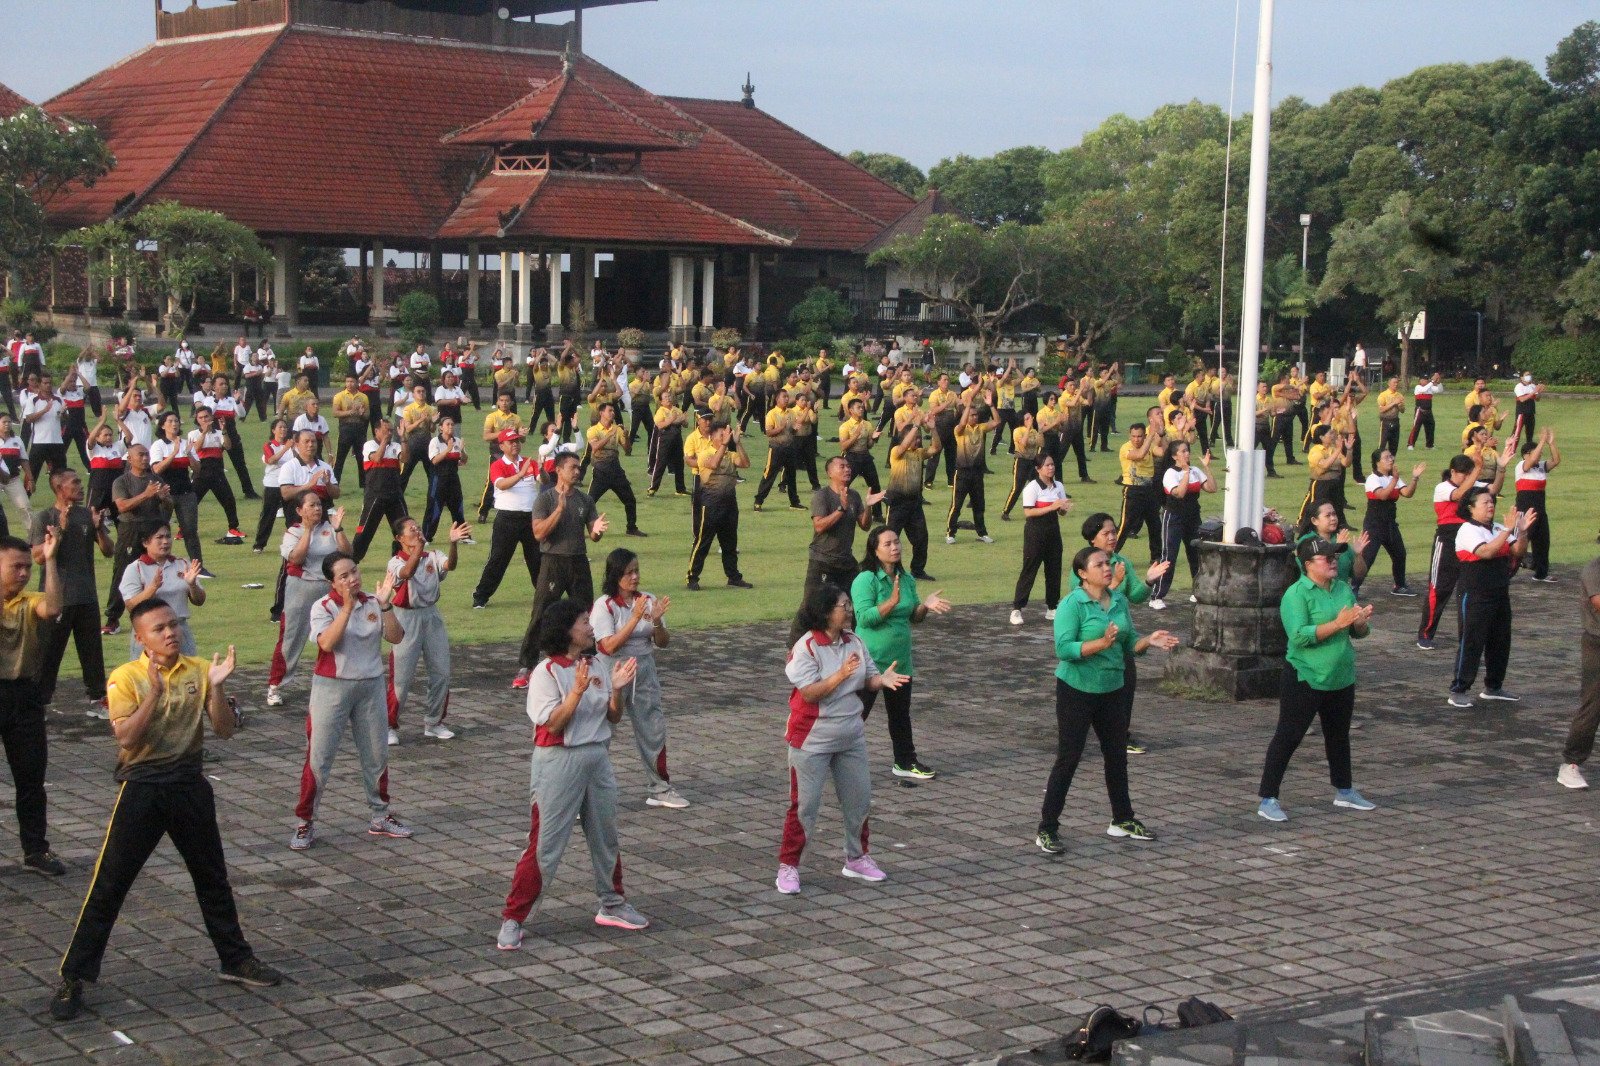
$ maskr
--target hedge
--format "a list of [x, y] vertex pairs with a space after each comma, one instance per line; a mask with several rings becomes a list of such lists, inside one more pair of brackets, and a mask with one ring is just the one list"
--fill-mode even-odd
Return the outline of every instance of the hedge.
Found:
[[1574, 336], [1550, 334], [1541, 330], [1531, 330], [1523, 336], [1513, 351], [1512, 364], [1519, 371], [1531, 371], [1537, 381], [1553, 385], [1600, 385], [1600, 334]]

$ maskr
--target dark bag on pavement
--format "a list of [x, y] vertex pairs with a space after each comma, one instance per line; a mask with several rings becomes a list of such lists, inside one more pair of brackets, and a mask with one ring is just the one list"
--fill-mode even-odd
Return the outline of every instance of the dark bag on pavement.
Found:
[[1103, 1063], [1109, 1061], [1114, 1041], [1139, 1035], [1142, 1026], [1139, 1020], [1123, 1014], [1108, 1006], [1100, 1006], [1091, 1012], [1075, 1032], [1064, 1038], [1064, 1048], [1069, 1058], [1086, 1063]]
[[1203, 1000], [1196, 996], [1192, 996], [1178, 1004], [1177, 1011], [1180, 1028], [1193, 1028], [1231, 1020], [1234, 1016], [1210, 1001]]

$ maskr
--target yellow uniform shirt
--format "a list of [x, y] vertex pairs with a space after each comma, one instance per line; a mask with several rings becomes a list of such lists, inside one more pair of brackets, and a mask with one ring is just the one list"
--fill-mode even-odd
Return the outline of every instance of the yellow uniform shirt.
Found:
[[300, 414], [304, 413], [306, 402], [314, 397], [315, 393], [308, 389], [291, 388], [284, 393], [280, 399], [280, 409], [282, 416], [293, 422]]
[[1141, 458], [1135, 459], [1131, 456], [1134, 450], [1132, 443], [1128, 441], [1119, 448], [1119, 461], [1123, 483], [1128, 486], [1149, 484], [1153, 479], [1155, 471], [1155, 463], [1153, 449], [1148, 449]]
[[793, 444], [793, 423], [792, 419], [793, 409], [774, 408], [766, 414], [764, 421], [764, 430], [769, 439], [769, 443], [774, 447], [785, 447]]
[[597, 424], [586, 430], [586, 437], [590, 451], [591, 461], [596, 464], [618, 461], [627, 441], [627, 432], [621, 425], [614, 423], [609, 427]]
[[1177, 406], [1176, 398], [1178, 391], [1177, 386], [1163, 387], [1158, 393], [1158, 404], [1162, 409], [1163, 419], [1167, 416], [1171, 409]]
[[341, 421], [363, 422], [367, 420], [369, 409], [369, 403], [366, 395], [359, 391], [341, 390], [333, 396], [332, 406], [335, 417]]
[[43, 651], [41, 624], [34, 606], [44, 598], [43, 593], [24, 590], [0, 605], [0, 679], [14, 680], [35, 676]]
[[1013, 446], [1018, 457], [1027, 460], [1036, 459], [1042, 450], [1043, 442], [1043, 435], [1036, 429], [1023, 426], [1019, 426], [1013, 432]]
[[919, 405], [901, 406], [895, 410], [894, 423], [897, 436], [903, 435], [909, 425], [912, 418], [921, 418], [925, 413], [925, 409]]
[[1313, 444], [1307, 453], [1307, 464], [1310, 469], [1313, 480], [1325, 481], [1330, 480], [1338, 480], [1342, 472], [1342, 464], [1336, 463], [1329, 469], [1320, 473], [1318, 468], [1332, 460], [1332, 449], [1320, 444]]
[[702, 435], [697, 427], [686, 436], [683, 443], [683, 453], [686, 468], [698, 476], [699, 472], [698, 462], [700, 452], [710, 447], [710, 441]]
[[1039, 409], [1036, 418], [1037, 427], [1042, 432], [1055, 432], [1066, 417], [1066, 412], [1061, 409], [1059, 405], [1052, 406], [1047, 404]]
[[1308, 397], [1310, 406], [1313, 411], [1317, 408], [1327, 399], [1333, 395], [1335, 390], [1326, 383], [1314, 380], [1309, 384]]
[[738, 408], [735, 400], [731, 395], [714, 393], [706, 400], [706, 406], [711, 410], [714, 422], [724, 424], [728, 423]]
[[[207, 659], [180, 655], [171, 667], [161, 671], [165, 687], [138, 746], [119, 750], [116, 777], [120, 780], [171, 780], [200, 774], [204, 725], [210, 688]], [[146, 653], [116, 669], [107, 681], [107, 704], [112, 722], [123, 721], [133, 715], [150, 692], [150, 659]]]
[[816, 433], [817, 415], [815, 409], [797, 408], [792, 409], [791, 416], [791, 428], [796, 438], [803, 438], [814, 437]]
[[662, 429], [681, 424], [687, 419], [684, 411], [673, 403], [664, 403], [656, 408], [653, 417], [655, 426]]
[[412, 432], [417, 432], [424, 428], [431, 432], [439, 417], [437, 409], [431, 405], [424, 403], [420, 404], [414, 401], [401, 408], [402, 426], [408, 422], [413, 424]]
[[872, 426], [863, 418], [851, 418], [841, 423], [839, 431], [839, 440], [842, 451], [861, 454], [870, 452], [872, 441]]
[[916, 496], [920, 494], [923, 484], [923, 472], [925, 449], [920, 446], [905, 447], [898, 445], [890, 451], [890, 466], [887, 492], [908, 496]]
[[485, 439], [491, 440], [497, 438], [500, 433], [507, 429], [514, 429], [520, 432], [524, 432], [525, 428], [520, 415], [514, 412], [507, 412], [503, 413], [496, 409], [489, 412], [485, 418], [483, 431]]
[[[1386, 389], [1378, 395], [1378, 406], [1381, 419], [1395, 420], [1404, 412], [1404, 397], [1402, 393], [1396, 390]], [[1399, 407], [1391, 413], [1385, 414], [1384, 410], [1386, 406], [1396, 403], [1398, 401]]]
[[966, 427], [959, 426], [953, 431], [956, 443], [956, 464], [959, 469], [981, 467], [984, 453], [984, 444], [987, 432], [982, 423]]

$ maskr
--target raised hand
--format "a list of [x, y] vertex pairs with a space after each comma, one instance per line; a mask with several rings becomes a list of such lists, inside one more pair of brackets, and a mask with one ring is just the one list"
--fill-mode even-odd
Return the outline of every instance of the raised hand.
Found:
[[887, 497], [886, 491], [881, 491], [869, 494], [866, 500], [866, 504], [870, 507], [875, 506]]
[[1422, 462], [1418, 462], [1413, 468], [1412, 473], [1412, 479], [1413, 483], [1419, 482], [1426, 470], [1426, 463]]
[[236, 667], [236, 650], [234, 645], [229, 645], [225, 658], [219, 654], [214, 654], [211, 665], [208, 670], [208, 680], [212, 686], [221, 685], [230, 678]]
[[1148, 635], [1150, 644], [1164, 651], [1170, 651], [1179, 646], [1181, 642], [1177, 635], [1165, 630], [1157, 630]]
[[933, 593], [921, 602], [930, 613], [939, 614], [947, 613], [953, 605], [945, 597], [941, 589]]
[[653, 608], [650, 615], [652, 622], [660, 622], [664, 617], [670, 607], [671, 602], [670, 597], [653, 598]]
[[143, 589], [146, 598], [154, 597], [159, 591], [163, 582], [163, 574], [159, 569]]
[[40, 548], [42, 557], [46, 560], [50, 560], [56, 555], [60, 542], [59, 536], [54, 528], [47, 528]]
[[593, 522], [591, 529], [591, 535], [597, 537], [606, 532], [609, 528], [609, 521], [607, 517], [604, 513], [600, 513]]
[[1146, 584], [1152, 584], [1156, 581], [1172, 567], [1172, 560], [1160, 560], [1151, 564], [1146, 573]]
[[458, 543], [470, 538], [472, 531], [471, 526], [464, 522], [453, 523], [449, 532], [449, 539], [451, 543]]
[[375, 590], [375, 595], [381, 607], [389, 607], [392, 603], [395, 594], [397, 583], [397, 576], [391, 572], [386, 571], [384, 577], [379, 583]]
[[619, 690], [632, 684], [635, 678], [637, 670], [637, 659], [631, 657], [625, 660], [619, 661], [613, 665], [611, 675], [611, 685], [613, 690]]
[[1116, 589], [1121, 587], [1127, 575], [1127, 568], [1125, 562], [1118, 562], [1113, 569], [1113, 579], [1110, 585], [1111, 588]]
[[[203, 567], [200, 560], [189, 560], [183, 572], [183, 578], [186, 584], [193, 585], [199, 581]], [[154, 582], [155, 586], [159, 588], [162, 574], [158, 573]]]
[[841, 677], [847, 678], [853, 675], [862, 665], [862, 659], [859, 653], [852, 652], [846, 659], [840, 669], [839, 673]]
[[335, 529], [342, 527], [346, 514], [344, 507], [337, 506], [328, 514], [328, 520]]
[[589, 686], [592, 659], [586, 656], [579, 659], [576, 664], [574, 672], [573, 691], [581, 694]]
[[636, 622], [645, 616], [647, 608], [647, 598], [641, 594], [634, 597], [631, 607], [630, 616]]
[[147, 678], [152, 698], [158, 701], [165, 695], [165, 679], [161, 668], [153, 658], [148, 663]]
[[1120, 634], [1120, 628], [1113, 622], [1108, 624], [1104, 633], [1103, 638], [1106, 642], [1106, 647], [1114, 646]]
[[1370, 543], [1370, 534], [1364, 530], [1356, 540], [1354, 549], [1357, 554], [1361, 554], [1365, 552]]
[[911, 679], [897, 670], [898, 661], [894, 661], [880, 673], [880, 687], [894, 691]]

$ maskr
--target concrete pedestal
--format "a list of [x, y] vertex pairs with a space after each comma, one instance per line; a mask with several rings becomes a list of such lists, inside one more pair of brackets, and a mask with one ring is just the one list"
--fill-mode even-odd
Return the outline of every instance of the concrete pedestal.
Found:
[[1244, 546], [1211, 542], [1198, 542], [1200, 566], [1194, 592], [1198, 602], [1191, 637], [1168, 657], [1165, 675], [1169, 680], [1216, 689], [1236, 700], [1272, 697], [1277, 695], [1287, 642], [1278, 611], [1282, 594], [1298, 577], [1289, 546]]

